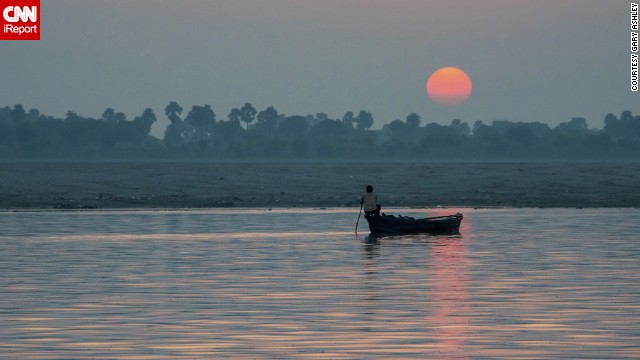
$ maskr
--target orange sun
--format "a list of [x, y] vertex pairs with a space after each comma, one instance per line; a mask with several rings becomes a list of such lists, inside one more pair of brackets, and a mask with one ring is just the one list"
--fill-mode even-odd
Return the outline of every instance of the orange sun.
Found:
[[444, 105], [457, 105], [466, 101], [470, 96], [472, 89], [472, 82], [468, 75], [461, 69], [453, 67], [445, 67], [437, 70], [429, 77], [426, 86], [426, 90], [429, 97], [436, 103]]

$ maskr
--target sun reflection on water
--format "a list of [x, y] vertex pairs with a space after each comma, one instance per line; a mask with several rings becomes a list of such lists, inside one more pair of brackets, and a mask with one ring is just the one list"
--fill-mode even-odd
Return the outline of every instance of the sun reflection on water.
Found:
[[467, 289], [469, 280], [468, 273], [467, 247], [466, 240], [462, 237], [450, 237], [448, 238], [440, 238], [429, 242], [430, 255], [430, 271], [433, 276], [431, 280], [432, 288], [428, 294], [433, 302], [432, 312], [427, 317], [427, 321], [432, 324], [435, 332], [435, 337], [441, 348], [443, 358], [470, 359], [464, 348], [464, 341], [469, 324], [467, 314], [469, 310], [469, 300]]
[[[17, 225], [0, 238], [0, 358], [39, 359], [48, 358], [189, 359], [194, 358], [315, 359], [412, 358], [418, 359], [535, 358], [639, 358], [640, 287], [636, 276], [640, 271], [637, 216], [623, 211], [605, 211], [618, 220], [614, 226], [600, 221], [603, 210], [585, 211], [500, 209], [496, 210], [465, 210], [460, 236], [405, 236], [373, 240], [352, 234], [357, 211], [332, 210], [271, 213], [253, 211], [108, 213], [45, 214], [46, 220], [39, 224], [37, 215], [27, 214], [29, 226], [21, 236]], [[4, 214], [6, 224], [25, 214]], [[14, 224], [25, 224], [22, 217]]]

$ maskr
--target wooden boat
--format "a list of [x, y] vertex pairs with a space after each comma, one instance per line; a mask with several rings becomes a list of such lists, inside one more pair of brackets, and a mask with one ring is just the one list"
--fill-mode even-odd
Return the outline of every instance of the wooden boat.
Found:
[[370, 231], [374, 235], [390, 235], [413, 234], [425, 233], [430, 234], [459, 234], [460, 224], [463, 218], [462, 214], [458, 213], [453, 215], [433, 217], [419, 219], [415, 219], [411, 217], [387, 215], [367, 215], [365, 217], [368, 222]]

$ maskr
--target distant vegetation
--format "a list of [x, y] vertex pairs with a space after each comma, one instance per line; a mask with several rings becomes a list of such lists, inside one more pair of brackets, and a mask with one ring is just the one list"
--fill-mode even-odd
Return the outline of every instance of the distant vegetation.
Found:
[[70, 111], [65, 118], [56, 118], [42, 114], [36, 108], [26, 111], [22, 105], [0, 108], [0, 160], [180, 160], [265, 159], [359, 159], [373, 161], [380, 159], [443, 160], [640, 160], [640, 118], [625, 110], [619, 117], [612, 114], [606, 115], [602, 129], [590, 129], [584, 118], [574, 118], [553, 128], [541, 122], [526, 123], [497, 120], [487, 124], [479, 120], [471, 125], [455, 118], [448, 126], [425, 122], [415, 113], [384, 125], [381, 130], [371, 130], [375, 118], [368, 111], [348, 112], [341, 118], [333, 119], [322, 113], [305, 116], [280, 114], [273, 106], [258, 112], [250, 103], [234, 109], [223, 119], [210, 105], [194, 106], [187, 110], [172, 101], [163, 111], [170, 122], [162, 140], [150, 135], [151, 126], [158, 120], [153, 109], [147, 109], [139, 116], [129, 119], [122, 113], [108, 107], [99, 119], [84, 117]]

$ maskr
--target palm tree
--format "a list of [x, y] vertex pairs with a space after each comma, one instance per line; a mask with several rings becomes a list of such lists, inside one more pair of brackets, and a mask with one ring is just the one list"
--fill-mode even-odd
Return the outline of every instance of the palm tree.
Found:
[[248, 131], [248, 129], [249, 123], [254, 122], [257, 111], [250, 103], [245, 103], [245, 104], [240, 110], [240, 120], [246, 123], [246, 127]]
[[241, 117], [241, 113], [240, 109], [236, 108], [233, 108], [230, 112], [228, 116], [229, 123], [230, 122], [238, 122], [239, 124]]
[[180, 117], [178, 115], [182, 113], [183, 109], [177, 102], [173, 101], [169, 103], [165, 109], [165, 113], [169, 120], [173, 123], [181, 121]]
[[179, 144], [181, 142], [186, 131], [187, 130], [183, 121], [179, 116], [182, 113], [183, 109], [177, 102], [173, 101], [167, 105], [165, 109], [165, 113], [171, 122], [167, 127], [165, 131], [164, 140], [166, 144], [171, 145]]

